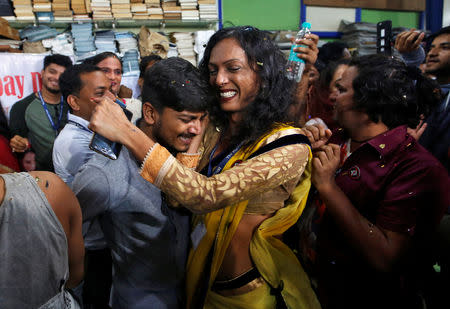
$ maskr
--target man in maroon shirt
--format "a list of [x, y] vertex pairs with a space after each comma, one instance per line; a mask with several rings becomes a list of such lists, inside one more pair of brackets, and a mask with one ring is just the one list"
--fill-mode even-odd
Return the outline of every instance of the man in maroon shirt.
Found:
[[342, 128], [334, 133], [326, 145], [316, 152], [313, 161], [312, 181], [326, 207], [317, 242], [317, 265], [319, 280], [319, 298], [324, 308], [422, 308], [422, 300], [419, 295], [421, 281], [424, 277], [431, 257], [429, 248], [430, 240], [446, 208], [450, 203], [448, 175], [443, 166], [408, 134], [406, 129], [417, 125], [420, 114], [427, 115], [432, 107], [440, 102], [435, 84], [413, 69], [409, 69], [398, 61], [377, 55], [372, 55], [353, 60], [336, 85], [338, 90], [332, 94], [335, 104], [335, 117]]

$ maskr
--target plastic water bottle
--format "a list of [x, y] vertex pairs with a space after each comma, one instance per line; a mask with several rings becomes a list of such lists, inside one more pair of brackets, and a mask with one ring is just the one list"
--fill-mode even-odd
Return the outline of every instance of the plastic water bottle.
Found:
[[304, 60], [298, 57], [296, 52], [294, 52], [294, 48], [298, 47], [303, 45], [295, 45], [297, 40], [305, 38], [305, 35], [310, 33], [311, 24], [307, 22], [302, 23], [302, 27], [297, 34], [294, 43], [292, 44], [287, 65], [287, 77], [292, 80], [295, 80], [297, 83], [300, 82], [305, 66]]

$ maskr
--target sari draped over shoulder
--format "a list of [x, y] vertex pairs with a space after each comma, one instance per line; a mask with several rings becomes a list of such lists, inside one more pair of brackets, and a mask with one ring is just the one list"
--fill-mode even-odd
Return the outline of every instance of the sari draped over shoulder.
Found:
[[[288, 308], [320, 308], [320, 305], [311, 287], [309, 279], [298, 260], [290, 248], [281, 241], [280, 237], [287, 229], [295, 224], [304, 209], [311, 184], [311, 150], [309, 150], [308, 162], [300, 180], [283, 207], [275, 212], [273, 216], [262, 222], [253, 235], [250, 245], [250, 255], [257, 269], [272, 291], [278, 291]], [[227, 297], [211, 292], [211, 288], [222, 264], [225, 253], [243, 216], [249, 200], [245, 200], [204, 215], [195, 216], [193, 220], [194, 225], [204, 223], [206, 227], [206, 233], [196, 247], [191, 250], [187, 266], [186, 287], [188, 308], [197, 308], [200, 298], [205, 296], [213, 303], [220, 303], [222, 308], [248, 308], [248, 297], [258, 298], [258, 292], [245, 294], [231, 297]], [[293, 128], [284, 124], [279, 126], [260, 138], [258, 141], [234, 154], [224, 167], [223, 171], [231, 168], [236, 161], [245, 161], [262, 146], [268, 137], [282, 130]], [[213, 298], [220, 298], [216, 302]], [[242, 306], [236, 304], [241, 302]]]

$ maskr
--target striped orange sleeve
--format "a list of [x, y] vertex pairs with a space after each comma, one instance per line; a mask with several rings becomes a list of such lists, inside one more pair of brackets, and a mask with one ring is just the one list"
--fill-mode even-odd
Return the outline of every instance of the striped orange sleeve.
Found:
[[149, 151], [143, 163], [140, 175], [145, 179], [150, 182], [156, 186], [159, 186], [161, 182], [168, 170], [171, 165], [175, 159], [170, 153], [167, 149], [156, 143]]

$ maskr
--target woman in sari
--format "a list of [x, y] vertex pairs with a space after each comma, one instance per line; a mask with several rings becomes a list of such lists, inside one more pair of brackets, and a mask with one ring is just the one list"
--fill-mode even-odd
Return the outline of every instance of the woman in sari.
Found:
[[[284, 55], [265, 32], [252, 27], [235, 27], [220, 30], [213, 35], [207, 45], [200, 69], [217, 92], [217, 103], [210, 112], [211, 124], [205, 131], [203, 153], [197, 169], [200, 173], [181, 165], [164, 147], [155, 143], [125, 119], [119, 109], [107, 102], [100, 103], [91, 121], [91, 128], [106, 137], [121, 143], [133, 152], [136, 158], [143, 161], [141, 176], [158, 187], [172, 200], [193, 212], [192, 246], [187, 266], [186, 286], [187, 308], [320, 308], [319, 304], [308, 279], [296, 257], [289, 247], [283, 243], [283, 233], [296, 222], [304, 208], [310, 185], [311, 152], [308, 139], [304, 136], [302, 130], [288, 125], [289, 112], [294, 100], [295, 84], [285, 77], [286, 61]], [[297, 48], [300, 56], [309, 62], [316, 62], [318, 36], [311, 35], [309, 39], [296, 42], [306, 46]], [[192, 143], [189, 152], [197, 152], [196, 143]], [[192, 161], [198, 160], [200, 155], [192, 154]], [[180, 86], [189, 87], [189, 81], [184, 81]]]

